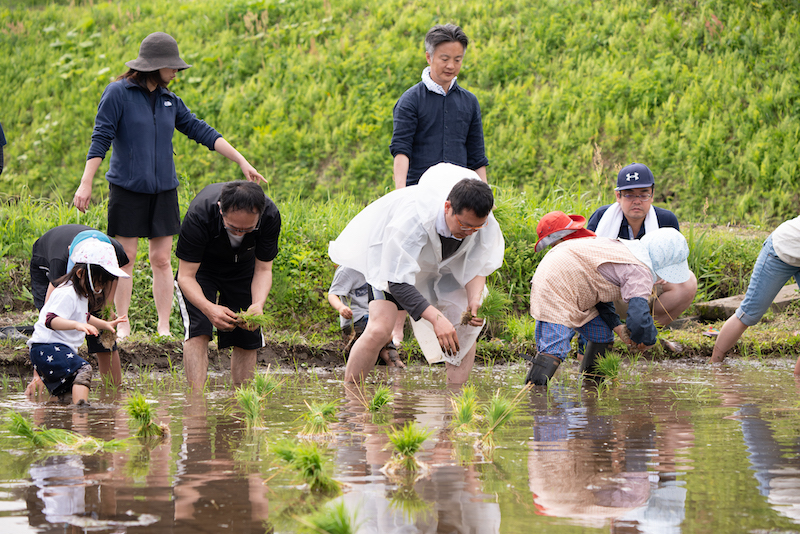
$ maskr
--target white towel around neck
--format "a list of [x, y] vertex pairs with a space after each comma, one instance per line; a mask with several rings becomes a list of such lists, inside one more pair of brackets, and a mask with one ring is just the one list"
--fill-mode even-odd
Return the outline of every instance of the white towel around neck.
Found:
[[[618, 202], [610, 205], [601, 218], [595, 231], [595, 235], [615, 239], [618, 237], [621, 223], [624, 215]], [[644, 222], [645, 229], [645, 233], [657, 230], [659, 226], [654, 207], [651, 205]], [[627, 239], [627, 236], [622, 238]]]

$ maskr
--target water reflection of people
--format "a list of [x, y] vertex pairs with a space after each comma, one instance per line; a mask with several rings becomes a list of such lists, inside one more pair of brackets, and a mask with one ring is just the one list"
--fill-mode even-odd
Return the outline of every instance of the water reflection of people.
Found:
[[675, 474], [679, 468], [676, 452], [688, 448], [693, 440], [693, 433], [686, 420], [689, 414], [660, 410], [656, 403], [651, 403], [652, 413], [630, 412], [617, 415], [601, 415], [588, 397], [582, 399], [559, 387], [546, 406], [547, 399], [533, 396], [535, 418], [534, 435], [528, 458], [529, 484], [539, 514], [567, 518], [575, 524], [598, 527], [598, 520], [618, 526], [631, 524], [640, 532], [669, 532], [678, 528], [685, 514], [685, 490]]
[[350, 490], [341, 498], [361, 525], [359, 532], [368, 533], [442, 532], [465, 533], [477, 532], [488, 533], [499, 532], [501, 518], [499, 504], [482, 492], [479, 474], [474, 465], [459, 465], [453, 457], [453, 443], [446, 434], [450, 404], [444, 392], [429, 393], [425, 392], [395, 398], [394, 413], [398, 418], [393, 421], [394, 426], [402, 425], [410, 418], [401, 414], [413, 413], [411, 418], [434, 433], [424, 444], [417, 458], [430, 465], [429, 475], [409, 486], [386, 480], [379, 470], [392, 456], [384, 427], [371, 423], [371, 414], [367, 412], [350, 386], [345, 388], [346, 406], [342, 412], [343, 424], [347, 431], [341, 435], [347, 442], [338, 445], [335, 460], [337, 479], [350, 483]]
[[181, 453], [177, 462], [177, 471], [174, 486], [174, 517], [176, 526], [190, 527], [202, 531], [210, 531], [209, 527], [222, 528], [223, 522], [231, 532], [264, 534], [264, 523], [268, 518], [268, 501], [263, 480], [258, 473], [240, 475], [232, 459], [234, 444], [230, 442], [230, 437], [239, 427], [238, 423], [231, 421], [213, 423], [209, 419], [207, 401], [200, 392], [187, 395], [183, 418]]
[[[770, 423], [763, 418], [760, 407], [744, 398], [733, 378], [722, 373], [716, 373], [717, 384], [723, 387], [721, 397], [723, 406], [737, 408], [729, 418], [739, 420], [748, 458], [758, 484], [758, 490], [773, 510], [800, 525], [800, 461], [800, 438], [795, 436], [780, 443]], [[800, 380], [796, 381], [800, 390]]]

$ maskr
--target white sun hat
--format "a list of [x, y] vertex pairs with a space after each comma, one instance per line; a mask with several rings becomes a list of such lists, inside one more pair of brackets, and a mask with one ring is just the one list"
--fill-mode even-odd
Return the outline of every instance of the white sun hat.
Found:
[[111, 274], [119, 278], [130, 278], [130, 276], [119, 267], [115, 250], [111, 243], [102, 241], [93, 236], [75, 245], [70, 255], [70, 260], [75, 264], [81, 263], [100, 266]]
[[689, 250], [685, 237], [674, 228], [668, 227], [646, 233], [640, 240], [620, 240], [633, 253], [636, 258], [649, 267], [654, 276], [654, 280], [661, 279], [671, 283], [682, 283], [688, 280], [692, 274], [687, 261]]

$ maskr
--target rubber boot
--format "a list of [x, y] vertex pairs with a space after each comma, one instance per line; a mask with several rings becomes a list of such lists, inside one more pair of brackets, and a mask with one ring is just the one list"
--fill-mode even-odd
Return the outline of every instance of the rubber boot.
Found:
[[533, 358], [531, 366], [525, 380], [525, 384], [532, 383], [535, 385], [546, 385], [548, 381], [552, 378], [561, 362], [559, 358], [548, 354], [539, 353]]
[[606, 353], [608, 348], [613, 344], [611, 343], [600, 343], [588, 341], [586, 345], [584, 357], [581, 363], [580, 371], [581, 373], [594, 374], [596, 373], [596, 367], [595, 362]]

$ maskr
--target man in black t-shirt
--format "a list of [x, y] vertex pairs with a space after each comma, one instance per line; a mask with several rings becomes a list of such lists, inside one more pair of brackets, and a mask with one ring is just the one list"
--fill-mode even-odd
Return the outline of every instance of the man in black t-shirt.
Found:
[[263, 338], [259, 329], [250, 331], [240, 327], [239, 312], [261, 314], [272, 285], [272, 263], [277, 254], [281, 222], [279, 210], [256, 183], [242, 181], [208, 185], [191, 202], [182, 224], [176, 249], [179, 264], [177, 278], [178, 296], [186, 330], [183, 359], [188, 381], [195, 388], [202, 388], [206, 382], [208, 362], [207, 349], [215, 326], [218, 332], [218, 348], [234, 347], [231, 357], [231, 371], [234, 384], [240, 384], [251, 377], [255, 369], [257, 349], [263, 346]]

